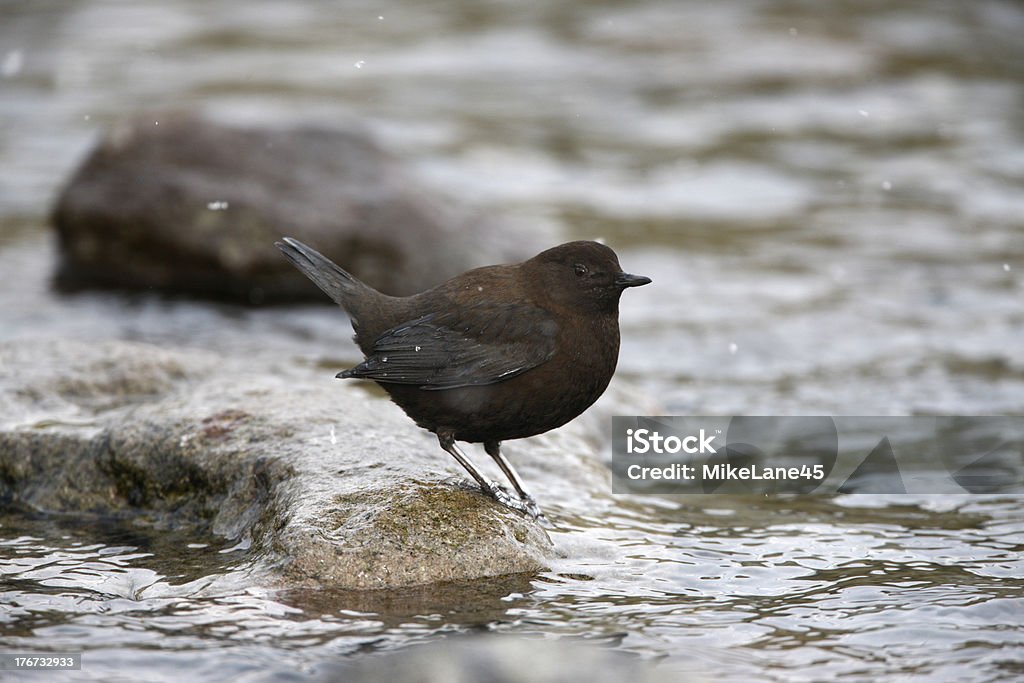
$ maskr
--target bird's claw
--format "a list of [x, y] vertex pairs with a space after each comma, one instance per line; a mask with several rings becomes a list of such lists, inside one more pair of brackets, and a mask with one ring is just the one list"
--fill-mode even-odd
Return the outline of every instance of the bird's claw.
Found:
[[528, 495], [521, 497], [513, 496], [508, 489], [496, 482], [491, 481], [486, 489], [488, 494], [501, 504], [509, 508], [525, 514], [537, 521], [543, 526], [547, 528], [554, 528], [543, 514], [532, 496]]
[[522, 512], [527, 513], [527, 508], [524, 502], [517, 497], [514, 497], [504, 486], [492, 481], [487, 485], [487, 493], [501, 504], [509, 508]]
[[549, 522], [532, 496], [526, 494], [519, 501], [525, 505], [525, 512], [545, 528], [554, 528], [554, 525]]

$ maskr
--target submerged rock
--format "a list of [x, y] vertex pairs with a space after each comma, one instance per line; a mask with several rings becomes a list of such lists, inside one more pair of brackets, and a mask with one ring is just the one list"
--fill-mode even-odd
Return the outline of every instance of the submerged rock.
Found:
[[561, 639], [556, 641], [503, 635], [478, 635], [451, 638], [331, 667], [314, 680], [335, 681], [340, 680], [362, 683], [385, 681], [392, 683], [561, 683], [565, 681], [586, 681], [590, 683], [664, 683], [703, 680], [699, 675], [658, 667], [635, 656], [587, 644]]
[[306, 299], [321, 301], [325, 297], [275, 251], [273, 242], [286, 234], [307, 242], [368, 283], [389, 294], [405, 295], [424, 290], [474, 266], [525, 259], [545, 246], [518, 229], [515, 234], [492, 221], [475, 217], [430, 192], [359, 128], [330, 130], [310, 127], [280, 130], [230, 127], [192, 116], [155, 116], [114, 127], [91, 153], [60, 195], [52, 218], [59, 237], [61, 258], [56, 284], [67, 291], [91, 286], [147, 289], [252, 302]]
[[550, 540], [538, 524], [484, 496], [440, 449], [432, 436], [415, 427], [396, 407], [355, 384], [331, 381], [329, 374], [290, 366], [260, 367], [249, 362], [196, 351], [169, 351], [143, 344], [120, 342], [93, 344], [57, 342], [0, 345], [0, 500], [44, 511], [124, 516], [162, 528], [196, 526], [249, 545], [255, 559], [276, 571], [284, 586], [319, 585], [356, 589], [383, 588], [539, 571], [552, 553]]

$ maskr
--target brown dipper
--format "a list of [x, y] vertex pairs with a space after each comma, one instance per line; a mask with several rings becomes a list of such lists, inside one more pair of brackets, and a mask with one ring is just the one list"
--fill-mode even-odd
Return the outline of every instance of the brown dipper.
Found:
[[[289, 237], [275, 245], [308, 277], [350, 314], [356, 342], [367, 358], [361, 363], [336, 377], [374, 379], [419, 426], [437, 435], [442, 448], [454, 457], [492, 497], [507, 506], [544, 521], [539, 509], [500, 450], [500, 441], [533, 436], [561, 426], [582, 413], [604, 392], [615, 370], [619, 348], [618, 305], [623, 289], [650, 283], [650, 278], [623, 273], [613, 249], [592, 241], [576, 241], [553, 247], [522, 263], [476, 268], [422, 293], [407, 297], [386, 296], [360, 281], [315, 250]], [[518, 498], [485, 477], [458, 447], [456, 441], [481, 442], [515, 488]]]

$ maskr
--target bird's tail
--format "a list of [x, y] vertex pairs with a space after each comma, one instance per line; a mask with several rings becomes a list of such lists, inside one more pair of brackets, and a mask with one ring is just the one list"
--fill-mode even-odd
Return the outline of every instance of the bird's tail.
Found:
[[284, 237], [281, 242], [275, 242], [275, 246], [303, 273], [333, 300], [351, 313], [355, 313], [352, 308], [359, 295], [375, 291], [314, 249], [291, 237]]

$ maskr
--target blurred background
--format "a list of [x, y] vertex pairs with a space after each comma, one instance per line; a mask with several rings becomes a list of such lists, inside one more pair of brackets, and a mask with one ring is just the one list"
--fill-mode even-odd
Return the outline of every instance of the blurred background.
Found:
[[[235, 124], [361, 124], [425, 182], [457, 202], [545, 235], [548, 243], [571, 238], [603, 238], [619, 251], [628, 270], [653, 276], [658, 285], [627, 296], [622, 370], [650, 385], [671, 413], [1018, 414], [1024, 405], [1024, 311], [1021, 304], [1024, 245], [1024, 46], [1024, 11], [1014, 2], [669, 2], [527, 3], [513, 2], [72, 2], [4, 2], [0, 13], [0, 260], [10, 271], [40, 250], [13, 258], [12, 245], [48, 245], [47, 217], [57, 193], [105, 128], [149, 111], [196, 111]], [[18, 333], [41, 303], [24, 292], [40, 279], [6, 278], [4, 337]], [[49, 257], [32, 263], [45, 274], [54, 267]]]
[[[549, 241], [601, 238], [617, 250], [625, 270], [653, 277], [654, 284], [625, 295], [620, 377], [674, 414], [1015, 415], [1024, 412], [1024, 8], [1008, 0], [526, 2], [443, 0], [425, 2], [4, 0], [0, 16], [0, 342], [61, 336], [89, 339], [117, 337], [255, 356], [354, 357], [336, 313], [313, 308], [255, 309], [106, 292], [59, 297], [49, 289], [57, 255], [48, 215], [61, 188], [107, 127], [150, 111], [194, 111], [233, 125], [360, 124], [437, 195]], [[795, 680], [812, 662], [831, 675], [927, 674], [936, 679], [995, 680], [1022, 671], [1020, 604], [1023, 528], [1016, 498], [874, 503], [850, 513], [850, 503], [767, 503], [750, 512], [728, 502], [632, 503], [608, 519], [568, 521], [579, 537], [637, 547], [622, 563], [594, 554], [592, 581], [553, 577], [515, 593], [513, 615], [500, 600], [481, 620], [508, 629], [590, 636], [628, 633], [623, 648], [657, 658], [718, 643], [734, 647], [723, 678]], [[433, 604], [379, 626], [348, 623], [346, 647], [331, 639], [336, 627], [306, 623], [320, 644], [293, 658], [324, 656], [386, 632], [393, 643], [465, 624]], [[875, 579], [879, 571], [928, 590], [909, 595]], [[255, 628], [280, 636], [284, 626], [271, 619]], [[815, 606], [815, 624], [793, 602]]]

